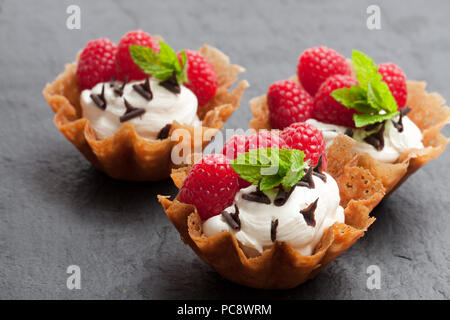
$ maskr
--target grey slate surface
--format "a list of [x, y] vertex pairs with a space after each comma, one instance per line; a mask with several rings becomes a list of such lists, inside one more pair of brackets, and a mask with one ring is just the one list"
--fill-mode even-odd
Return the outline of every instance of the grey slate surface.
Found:
[[[226, 124], [227, 128], [246, 127], [250, 118], [248, 99], [265, 92], [270, 83], [294, 74], [299, 52], [309, 47], [323, 43], [348, 56], [353, 48], [361, 49], [379, 62], [390, 60], [401, 65], [409, 78], [428, 80], [429, 89], [449, 98], [450, 2], [446, 1], [201, 1], [0, 1], [0, 298], [63, 299], [87, 298], [144, 299], [272, 298], [279, 299], [438, 299], [450, 297], [450, 215], [449, 151], [417, 173], [373, 212], [377, 220], [365, 236], [314, 280], [289, 291], [261, 291], [241, 287], [223, 279], [185, 247], [156, 200], [156, 194], [175, 195], [176, 189], [170, 181], [155, 183], [132, 183], [115, 181], [96, 171], [57, 130], [52, 123], [53, 114], [40, 93], [47, 81], [51, 81], [90, 39], [107, 36], [116, 41], [128, 30], [139, 28], [161, 35], [177, 49], [196, 48], [205, 43], [216, 46], [228, 54], [233, 62], [246, 67], [247, 71], [241, 78], [249, 79], [251, 87], [245, 94], [241, 107]], [[366, 7], [375, 2], [382, 8], [382, 30], [370, 31], [366, 28]], [[82, 274], [82, 289], [70, 291], [66, 287], [66, 268], [71, 264], [80, 265]], [[65, 26], [68, 4], [80, 4], [82, 16], [81, 30], [68, 30]], [[377, 264], [381, 270], [381, 290], [366, 289], [366, 267]]]

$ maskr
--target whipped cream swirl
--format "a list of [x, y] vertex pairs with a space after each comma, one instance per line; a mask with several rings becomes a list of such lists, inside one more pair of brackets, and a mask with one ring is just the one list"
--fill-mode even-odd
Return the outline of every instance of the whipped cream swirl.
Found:
[[[355, 139], [356, 143], [353, 150], [360, 153], [369, 155], [373, 158], [382, 162], [393, 163], [400, 157], [401, 153], [405, 152], [411, 149], [421, 149], [425, 147], [421, 141], [423, 136], [420, 130], [407, 116], [402, 116], [403, 130], [400, 132], [390, 120], [386, 121], [383, 135], [384, 139], [384, 147], [380, 150], [378, 150], [373, 146], [363, 140], [367, 133], [363, 128], [359, 129], [353, 129], [353, 139]], [[348, 128], [346, 127], [321, 122], [314, 119], [308, 119], [306, 122], [318, 128], [322, 133], [326, 143], [326, 147], [330, 146], [339, 133], [345, 133]], [[398, 121], [400, 117], [396, 117], [393, 121]]]
[[[319, 177], [313, 175], [314, 188], [297, 186], [283, 206], [276, 206], [274, 202], [275, 195], [269, 197], [271, 201], [267, 204], [246, 200], [244, 195], [257, 191], [257, 187], [253, 185], [238, 192], [235, 197], [234, 204], [224, 211], [235, 214], [235, 204], [239, 210], [240, 230], [235, 230], [229, 225], [223, 215], [217, 215], [206, 220], [203, 224], [203, 233], [207, 236], [212, 236], [224, 231], [228, 231], [234, 233], [242, 248], [248, 257], [257, 256], [273, 245], [273, 221], [278, 220], [276, 228], [276, 241], [287, 242], [302, 255], [311, 255], [322, 237], [324, 231], [336, 222], [345, 222], [344, 211], [339, 204], [340, 200], [339, 191], [336, 181], [329, 175], [325, 173], [326, 177], [326, 183]], [[317, 206], [314, 212], [315, 225], [313, 226], [301, 212], [317, 200]]]
[[[134, 84], [142, 84], [144, 81], [134, 81], [126, 84], [124, 88], [122, 96], [114, 92], [114, 88], [108, 82], [96, 84], [91, 90], [83, 90], [80, 99], [83, 117], [88, 119], [99, 137], [103, 139], [114, 135], [124, 123], [128, 122], [133, 124], [137, 132], [141, 137], [149, 139], [156, 139], [158, 134], [167, 124], [171, 124], [174, 120], [184, 125], [199, 126], [201, 122], [196, 115], [198, 104], [195, 94], [190, 90], [184, 86], [180, 86], [181, 90], [179, 94], [175, 94], [160, 85], [158, 80], [150, 79], [150, 86], [153, 97], [150, 101], [145, 98], [132, 88]], [[130, 119], [125, 122], [120, 122], [120, 117], [123, 116], [127, 109], [124, 103], [124, 97], [130, 105], [136, 108], [141, 108], [145, 110], [143, 114], [137, 117]], [[105, 89], [104, 96], [106, 103], [106, 109], [102, 111], [92, 99], [91, 94], [101, 95], [103, 85]]]

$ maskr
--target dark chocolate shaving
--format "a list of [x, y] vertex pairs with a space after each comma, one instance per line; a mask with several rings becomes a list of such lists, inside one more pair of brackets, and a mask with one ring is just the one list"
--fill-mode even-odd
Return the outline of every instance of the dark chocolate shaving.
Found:
[[346, 135], [350, 137], [353, 137], [353, 129], [351, 128], [347, 128], [344, 133]]
[[412, 110], [407, 106], [400, 110], [400, 114], [398, 122], [392, 120], [392, 122], [394, 126], [398, 131], [399, 132], [403, 132], [404, 127], [402, 122], [403, 116], [404, 116], [410, 112]]
[[286, 203], [290, 196], [293, 192], [296, 186], [297, 185], [295, 185], [290, 188], [289, 192], [287, 192], [281, 187], [278, 192], [274, 200], [274, 205], [280, 207], [278, 206], [282, 206]]
[[133, 85], [133, 89], [137, 92], [144, 98], [149, 101], [151, 101], [153, 97], [153, 94], [150, 87], [149, 76], [148, 74], [147, 77], [144, 83], [142, 84], [135, 84]]
[[127, 85], [128, 78], [126, 77], [124, 81], [120, 87], [118, 83], [116, 83], [113, 90], [116, 95], [120, 97], [124, 96], [123, 95], [123, 93], [126, 83]]
[[105, 97], [105, 86], [103, 83], [101, 94], [95, 94], [91, 93], [90, 96], [91, 98], [97, 106], [98, 107], [102, 110], [106, 110], [107, 105]]
[[142, 108], [137, 108], [133, 107], [124, 97], [124, 102], [126, 109], [125, 113], [119, 118], [120, 122], [124, 122], [140, 116], [146, 112], [146, 110]]
[[400, 108], [400, 113], [402, 116], [406, 116], [407, 114], [411, 112], [412, 109], [408, 106], [403, 107], [401, 110]]
[[364, 128], [365, 131], [371, 131], [377, 129], [377, 128], [379, 125], [379, 123], [372, 123], [374, 124], [370, 124], [365, 127]]
[[115, 77], [111, 77], [109, 83], [111, 88], [112, 88], [116, 85], [116, 81]]
[[316, 199], [316, 200], [309, 205], [304, 209], [300, 210], [301, 215], [302, 214], [307, 225], [310, 226], [315, 227], [316, 223], [315, 218], [315, 210], [316, 210], [319, 198]]
[[224, 211], [221, 213], [225, 220], [233, 230], [239, 230], [241, 226], [241, 224], [239, 216], [239, 210], [236, 204], [234, 205], [235, 209], [235, 212], [233, 213], [229, 213], [226, 211]]
[[278, 221], [278, 219], [274, 220], [272, 220], [271, 223], [271, 238], [272, 242], [275, 242], [277, 233]]
[[323, 171], [323, 155], [320, 155], [319, 159], [316, 166], [313, 169], [314, 172], [318, 173], [322, 173]]
[[157, 139], [162, 140], [168, 138], [171, 128], [172, 125], [171, 124], [167, 124], [160, 130], [157, 136]]
[[159, 83], [162, 87], [163, 87], [175, 94], [179, 94], [181, 91], [181, 89], [179, 85], [177, 80], [175, 71], [174, 71], [169, 79], [166, 80]]
[[306, 187], [310, 189], [314, 189], [315, 187], [315, 186], [312, 175], [313, 173], [313, 166], [310, 166], [307, 170], [305, 174], [302, 178], [296, 185], [299, 186]]
[[323, 156], [322, 154], [319, 158], [319, 159], [316, 166], [314, 167], [312, 175], [319, 177], [321, 179], [326, 183], [327, 181], [326, 175], [323, 172]]
[[[384, 136], [385, 122], [383, 122], [380, 127], [380, 129], [376, 132], [364, 138], [364, 141], [373, 146], [377, 151], [381, 151], [384, 147]], [[367, 127], [373, 126], [373, 125], [366, 126], [366, 131], [371, 131], [367, 129]]]
[[243, 194], [242, 197], [244, 199], [249, 201], [261, 203], [266, 204], [271, 204], [270, 198], [261, 191], [259, 190], [247, 194]]

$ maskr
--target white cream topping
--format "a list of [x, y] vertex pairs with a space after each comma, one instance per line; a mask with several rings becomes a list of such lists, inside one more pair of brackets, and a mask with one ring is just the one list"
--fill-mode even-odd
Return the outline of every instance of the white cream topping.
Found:
[[[386, 121], [384, 133], [384, 146], [382, 150], [376, 150], [372, 145], [365, 142], [363, 138], [366, 134], [365, 129], [353, 129], [353, 138], [355, 139], [356, 143], [353, 149], [356, 152], [369, 154], [374, 159], [384, 162], [393, 163], [399, 158], [400, 154], [411, 149], [421, 149], [425, 146], [421, 143], [422, 138], [422, 134], [420, 130], [407, 116], [403, 116], [402, 119], [403, 127], [403, 131], [399, 132], [395, 127], [391, 121]], [[308, 119], [306, 122], [318, 128], [322, 133], [326, 142], [326, 147], [330, 146], [339, 133], [343, 133], [348, 129], [345, 127], [321, 122], [314, 119]], [[399, 121], [398, 117], [393, 121]]]
[[[222, 231], [228, 231], [233, 232], [247, 256], [251, 257], [259, 255], [266, 249], [271, 247], [273, 243], [271, 239], [271, 225], [273, 220], [278, 219], [278, 225], [276, 233], [276, 241], [287, 242], [302, 255], [311, 255], [314, 249], [319, 242], [325, 230], [336, 222], [344, 222], [344, 209], [339, 205], [340, 199], [338, 185], [331, 176], [326, 174], [327, 182], [322, 181], [319, 177], [313, 176], [315, 188], [311, 189], [304, 187], [297, 186], [285, 204], [279, 207], [273, 204], [274, 195], [271, 199], [270, 205], [250, 201], [243, 199], [242, 195], [256, 190], [256, 186], [253, 185], [238, 192], [233, 205], [225, 210], [230, 213], [235, 213], [234, 203], [239, 209], [239, 217], [242, 227], [237, 231], [232, 229], [221, 215], [217, 215], [206, 220], [203, 224], [203, 231], [206, 236], [212, 236]], [[307, 224], [300, 210], [306, 208], [318, 198], [317, 207], [314, 214], [316, 223], [314, 227]]]
[[[138, 134], [143, 137], [149, 139], [156, 139], [159, 132], [165, 125], [170, 124], [175, 120], [181, 124], [197, 126], [201, 124], [196, 114], [198, 105], [197, 99], [194, 93], [184, 86], [180, 86], [181, 90], [180, 94], [175, 94], [169, 91], [165, 88], [159, 85], [159, 81], [151, 79], [150, 85], [153, 96], [152, 100], [148, 101], [133, 89], [133, 84], [140, 83], [144, 81], [134, 81], [127, 84], [124, 89], [122, 97], [114, 93], [114, 90], [109, 83], [99, 83], [90, 90], [83, 90], [80, 99], [83, 116], [88, 119], [100, 138], [112, 137], [118, 129], [124, 124], [120, 122], [120, 118], [125, 112], [124, 97], [134, 108], [143, 108], [147, 111], [141, 116], [125, 121], [133, 124]], [[100, 109], [90, 97], [91, 93], [100, 94], [102, 90], [103, 84], [105, 87], [105, 97], [107, 106], [105, 110]]]

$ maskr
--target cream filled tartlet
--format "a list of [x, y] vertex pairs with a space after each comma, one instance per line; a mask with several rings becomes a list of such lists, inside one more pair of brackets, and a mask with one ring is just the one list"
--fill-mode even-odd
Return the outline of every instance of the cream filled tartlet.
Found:
[[439, 133], [450, 120], [450, 109], [444, 105], [444, 99], [435, 93], [430, 94], [425, 91], [425, 83], [407, 81], [405, 75], [400, 67], [392, 63], [381, 63], [377, 65], [371, 58], [361, 52], [354, 50], [350, 61], [334, 50], [322, 46], [306, 50], [300, 56], [297, 67], [297, 76], [289, 80], [278, 81], [270, 86], [266, 95], [252, 99], [250, 103], [254, 116], [249, 126], [254, 129], [283, 129], [293, 123], [304, 121], [317, 127], [323, 134], [328, 149], [333, 143], [344, 143], [344, 149], [350, 153], [334, 160], [341, 165], [350, 160], [352, 165], [367, 169], [382, 185], [382, 191], [389, 194], [421, 166], [440, 155], [444, 150], [449, 140]]
[[[315, 276], [320, 270], [352, 245], [357, 239], [361, 237], [375, 219], [369, 217], [369, 212], [382, 199], [383, 193], [368, 187], [359, 194], [353, 193], [351, 200], [347, 189], [357, 184], [371, 185], [369, 180], [357, 181], [347, 175], [350, 169], [344, 167], [341, 174], [336, 174], [337, 179], [326, 172], [327, 158], [324, 139], [320, 131], [308, 123], [295, 123], [279, 134], [262, 131], [250, 136], [235, 136], [227, 142], [221, 154], [206, 155], [191, 167], [174, 170], [171, 177], [180, 189], [177, 197], [172, 201], [163, 196], [158, 196], [167, 215], [180, 233], [183, 240], [204, 260], [226, 278], [237, 283], [257, 288], [274, 289], [292, 288]], [[329, 152], [331, 156], [340, 151], [336, 149]]]
[[[144, 81], [133, 81], [129, 83], [122, 83], [115, 80], [109, 83], [99, 83], [91, 89], [82, 90], [80, 101], [83, 116], [89, 120], [99, 138], [106, 138], [114, 135], [126, 121], [133, 124], [138, 135], [144, 138], [153, 140], [160, 139], [163, 135], [162, 129], [176, 121], [181, 125], [200, 126], [201, 122], [197, 115], [198, 101], [196, 95], [183, 85], [179, 86], [179, 93], [175, 93], [162, 86], [159, 81], [148, 78]], [[105, 107], [99, 107], [97, 98], [101, 96], [100, 105]]]
[[192, 150], [204, 147], [239, 105], [243, 92], [248, 86], [247, 81], [241, 81], [232, 92], [229, 87], [237, 80], [236, 75], [244, 70], [239, 66], [230, 64], [228, 58], [217, 49], [205, 45], [197, 51], [183, 49], [177, 53], [159, 37], [137, 30], [124, 35], [117, 46], [107, 38], [90, 41], [77, 57], [77, 62], [66, 66], [66, 71], [44, 89], [44, 96], [56, 114], [54, 122], [58, 128], [85, 156], [93, 165], [114, 178], [128, 180], [156, 181], [169, 177], [171, 169], [190, 162], [189, 155], [180, 163], [172, 161], [172, 150], [175, 145], [182, 142], [178, 135], [171, 137], [174, 131], [180, 129], [189, 134], [188, 141]]

